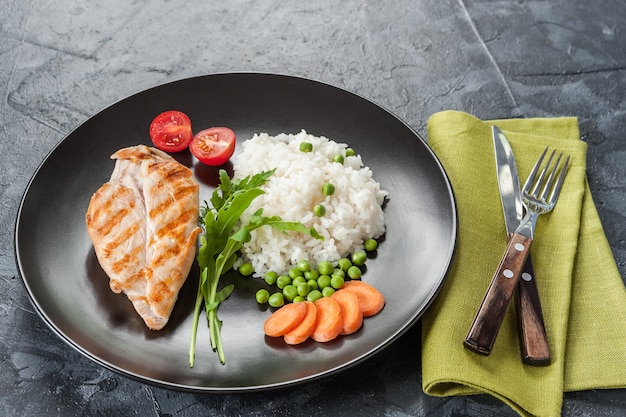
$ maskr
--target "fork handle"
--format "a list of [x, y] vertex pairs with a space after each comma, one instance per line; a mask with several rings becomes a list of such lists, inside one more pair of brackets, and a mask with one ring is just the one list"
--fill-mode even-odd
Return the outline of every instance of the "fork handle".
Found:
[[529, 255], [532, 239], [519, 233], [514, 233], [509, 241], [507, 248], [494, 275], [479, 309], [464, 341], [466, 347], [480, 354], [489, 355], [491, 351], [509, 305], [519, 281], [525, 263]]
[[525, 264], [518, 286], [518, 293], [516, 299], [516, 308], [518, 324], [518, 330], [522, 359], [524, 363], [534, 366], [541, 366], [548, 365], [551, 361], [551, 357], [542, 312], [531, 256], [529, 255]]

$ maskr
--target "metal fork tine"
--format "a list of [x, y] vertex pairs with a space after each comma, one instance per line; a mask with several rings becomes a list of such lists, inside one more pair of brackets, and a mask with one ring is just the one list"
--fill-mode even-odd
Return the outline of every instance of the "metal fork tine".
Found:
[[550, 196], [549, 203], [553, 205], [555, 204], [558, 198], [565, 179], [565, 176], [569, 165], [570, 157], [568, 156], [562, 168], [557, 182]]
[[[553, 184], [556, 178], [556, 173], [559, 167], [560, 162], [563, 154], [559, 154], [557, 160], [546, 181], [539, 199], [546, 200], [549, 193], [552, 189]], [[547, 165], [545, 169], [547, 170], [549, 165]], [[553, 154], [554, 156], [554, 151]]]
[[549, 167], [551, 165], [555, 152], [555, 150], [553, 150], [549, 157], [547, 162], [540, 174], [539, 178], [536, 182], [531, 194], [532, 196], [537, 197], [538, 195]]
[[531, 187], [534, 182], [535, 178], [535, 177], [548, 150], [547, 146], [532, 169], [523, 187], [523, 191], [529, 193], [530, 193]]

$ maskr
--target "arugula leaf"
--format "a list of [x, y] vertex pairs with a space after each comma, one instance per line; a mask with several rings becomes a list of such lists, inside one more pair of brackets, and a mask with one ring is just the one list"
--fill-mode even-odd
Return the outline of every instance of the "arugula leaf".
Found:
[[299, 222], [285, 222], [279, 216], [263, 217], [261, 209], [254, 213], [248, 225], [240, 225], [240, 217], [254, 199], [265, 192], [260, 188], [275, 173], [275, 169], [238, 180], [232, 180], [224, 170], [219, 171], [220, 184], [212, 194], [210, 201], [212, 206], [205, 202], [205, 206], [201, 208], [199, 221], [204, 233], [201, 237], [201, 245], [198, 251], [197, 260], [201, 271], [195, 305], [189, 353], [189, 366], [194, 367], [197, 330], [203, 305], [208, 321], [212, 349], [217, 352], [220, 363], [225, 364], [225, 358], [221, 336], [222, 321], [217, 316], [218, 306], [228, 298], [234, 289], [233, 283], [218, 290], [220, 277], [234, 266], [238, 252], [251, 238], [250, 231], [263, 226], [270, 226], [285, 233], [291, 231], [309, 234], [318, 239], [323, 239], [314, 228], [307, 228]]
[[308, 234], [317, 239], [324, 240], [323, 236], [319, 235], [317, 231], [312, 227], [307, 229], [301, 222], [293, 222], [283, 221], [279, 216], [265, 217], [261, 216], [261, 209], [251, 216], [250, 223], [245, 227], [249, 232], [259, 227], [267, 225], [284, 233], [288, 231], [294, 231]]

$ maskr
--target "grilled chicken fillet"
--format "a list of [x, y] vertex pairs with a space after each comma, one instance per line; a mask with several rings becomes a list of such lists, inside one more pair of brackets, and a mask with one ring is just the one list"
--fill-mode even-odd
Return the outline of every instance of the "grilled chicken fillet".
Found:
[[117, 150], [110, 158], [117, 160], [110, 180], [92, 195], [86, 216], [87, 229], [100, 265], [109, 277], [111, 290], [116, 293], [124, 292], [149, 328], [155, 330], [162, 329], [168, 321], [179, 292], [187, 277], [195, 256], [197, 237], [201, 230], [198, 226], [199, 188], [190, 170], [162, 151], [142, 145]]

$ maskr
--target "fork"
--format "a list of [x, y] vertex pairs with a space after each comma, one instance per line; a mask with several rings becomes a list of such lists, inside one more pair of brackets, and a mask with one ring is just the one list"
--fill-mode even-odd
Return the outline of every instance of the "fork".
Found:
[[464, 342], [465, 347], [484, 355], [489, 355], [491, 351], [508, 307], [523, 270], [524, 265], [529, 254], [538, 217], [552, 210], [557, 201], [565, 179], [570, 159], [569, 155], [561, 166], [562, 152], [558, 157], [555, 163], [551, 167], [556, 151], [552, 151], [545, 166], [540, 170], [544, 159], [548, 151], [547, 146], [533, 168], [522, 189], [522, 198], [526, 213], [510, 240], [496, 272], [494, 275]]

